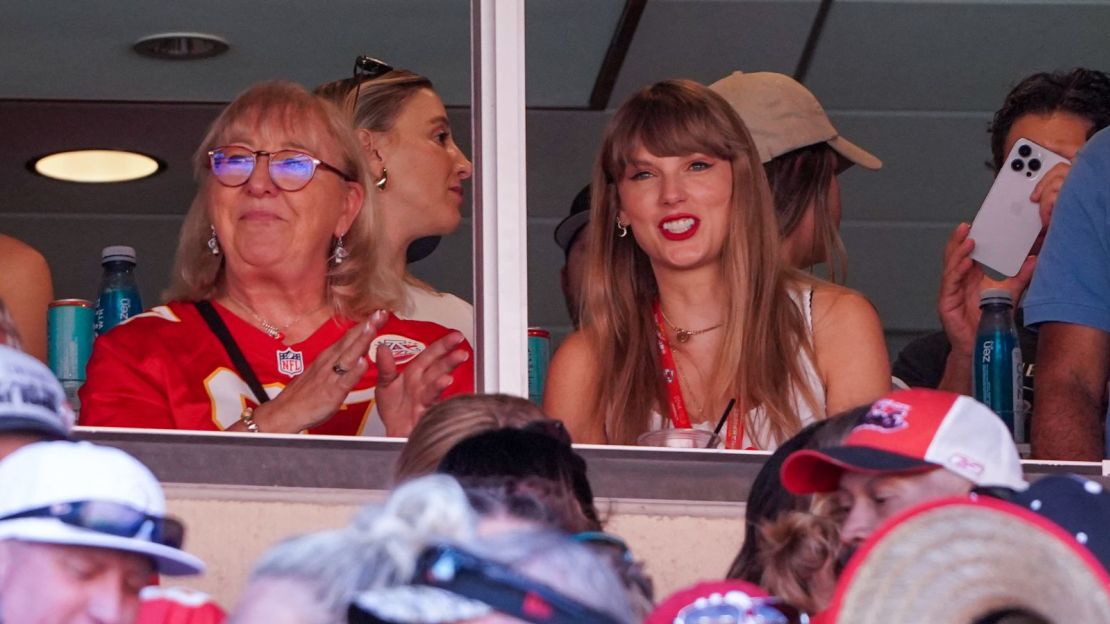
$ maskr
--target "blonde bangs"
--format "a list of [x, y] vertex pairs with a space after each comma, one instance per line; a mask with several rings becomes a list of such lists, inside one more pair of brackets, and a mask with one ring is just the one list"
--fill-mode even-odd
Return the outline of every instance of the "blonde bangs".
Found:
[[660, 296], [650, 261], [632, 237], [620, 238], [615, 224], [621, 205], [617, 186], [640, 146], [657, 157], [703, 154], [729, 162], [733, 173], [732, 213], [720, 262], [727, 303], [726, 319], [720, 335], [724, 346], [713, 365], [710, 403], [733, 395], [740, 402], [734, 413], [745, 419], [748, 431], [755, 432], [755, 410], [763, 408], [770, 440], [758, 440], [764, 447], [784, 439], [800, 428], [799, 405], [792, 398], [795, 389], [803, 403], [816, 410], [816, 398], [806, 385], [801, 359], [813, 357], [812, 341], [801, 309], [793, 301], [790, 289], [802, 285], [780, 261], [778, 229], [766, 176], [749, 132], [730, 105], [716, 93], [692, 81], [672, 80], [647, 87], [628, 100], [610, 121], [593, 171], [591, 216], [588, 227], [583, 329], [596, 348], [600, 373], [591, 408], [604, 422], [608, 442], [634, 444], [637, 436], [651, 428], [653, 413], [666, 420], [667, 395], [663, 381], [651, 304]]
[[[679, 90], [648, 88], [642, 95], [629, 101], [613, 119], [602, 164], [611, 181], [617, 181], [639, 147], [642, 147], [655, 156], [667, 157], [699, 153], [730, 161], [746, 153], [749, 146], [731, 139], [719, 129], [732, 120], [722, 117], [719, 110], [707, 105], [703, 98], [687, 85]], [[732, 133], [747, 138], [747, 131]]]

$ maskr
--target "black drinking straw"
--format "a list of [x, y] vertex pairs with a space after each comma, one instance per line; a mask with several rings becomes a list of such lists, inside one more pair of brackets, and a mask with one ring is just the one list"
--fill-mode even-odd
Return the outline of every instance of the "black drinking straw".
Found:
[[[714, 439], [718, 437], [728, 417], [736, 402], [735, 396], [730, 400], [713, 432]], [[706, 448], [711, 448], [710, 445], [714, 442], [712, 437], [707, 444]]]

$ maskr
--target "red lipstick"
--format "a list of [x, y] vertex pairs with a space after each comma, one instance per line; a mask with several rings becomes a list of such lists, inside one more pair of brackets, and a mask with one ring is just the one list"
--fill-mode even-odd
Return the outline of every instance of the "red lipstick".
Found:
[[677, 241], [686, 240], [694, 235], [699, 227], [700, 221], [697, 217], [689, 214], [674, 214], [667, 217], [659, 222], [658, 227], [661, 233], [666, 240]]

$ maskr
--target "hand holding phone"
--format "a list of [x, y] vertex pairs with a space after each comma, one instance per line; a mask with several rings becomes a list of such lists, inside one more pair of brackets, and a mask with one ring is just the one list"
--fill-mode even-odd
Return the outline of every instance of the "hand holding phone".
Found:
[[1060, 163], [1071, 163], [1067, 159], [1029, 140], [1021, 138], [1013, 146], [973, 222], [969, 236], [975, 243], [971, 258], [1008, 277], [1016, 276], [1042, 228], [1039, 204], [1030, 200], [1030, 196], [1042, 177]]

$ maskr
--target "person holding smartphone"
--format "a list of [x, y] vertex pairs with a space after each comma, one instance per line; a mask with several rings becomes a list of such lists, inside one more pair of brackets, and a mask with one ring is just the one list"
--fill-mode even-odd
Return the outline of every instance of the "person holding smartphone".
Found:
[[1058, 212], [1045, 242], [1038, 269], [1025, 304], [1027, 325], [1039, 328], [1040, 338], [1037, 350], [1041, 371], [1037, 378], [1031, 441], [1034, 457], [1050, 459], [1098, 461], [1105, 457], [1104, 436], [1101, 421], [1105, 413], [1107, 384], [1110, 367], [1110, 244], [1110, 131], [1103, 129], [1082, 149], [1060, 194]]
[[[938, 311], [944, 330], [914, 340], [900, 352], [892, 368], [894, 377], [908, 386], [937, 388], [964, 394], [971, 393], [971, 355], [980, 314], [978, 305], [981, 290], [992, 287], [1005, 287], [1013, 293], [1015, 301], [1019, 301], [1032, 276], [1035, 262], [1031, 255], [1016, 276], [1000, 282], [989, 279], [971, 258], [974, 242], [969, 238], [970, 224], [960, 223], [949, 238], [944, 254], [944, 266], [938, 298]], [[1025, 138], [1071, 160], [1094, 133], [1110, 124], [1110, 74], [1077, 67], [1069, 71], [1033, 74], [1020, 81], [1009, 93], [990, 125], [993, 164], [996, 174], [1005, 163], [1006, 156], [1020, 138]], [[1060, 164], [1045, 174], [1029, 199], [1039, 204], [1042, 222], [1046, 230], [1062, 185], [1070, 172], [1070, 165]], [[1024, 328], [1020, 309], [1017, 320], [1025, 370], [1025, 401], [1031, 405], [1033, 400], [1032, 383], [1037, 346], [1036, 334]], [[1044, 236], [1043, 230], [1033, 247], [1033, 254], [1037, 254]]]

